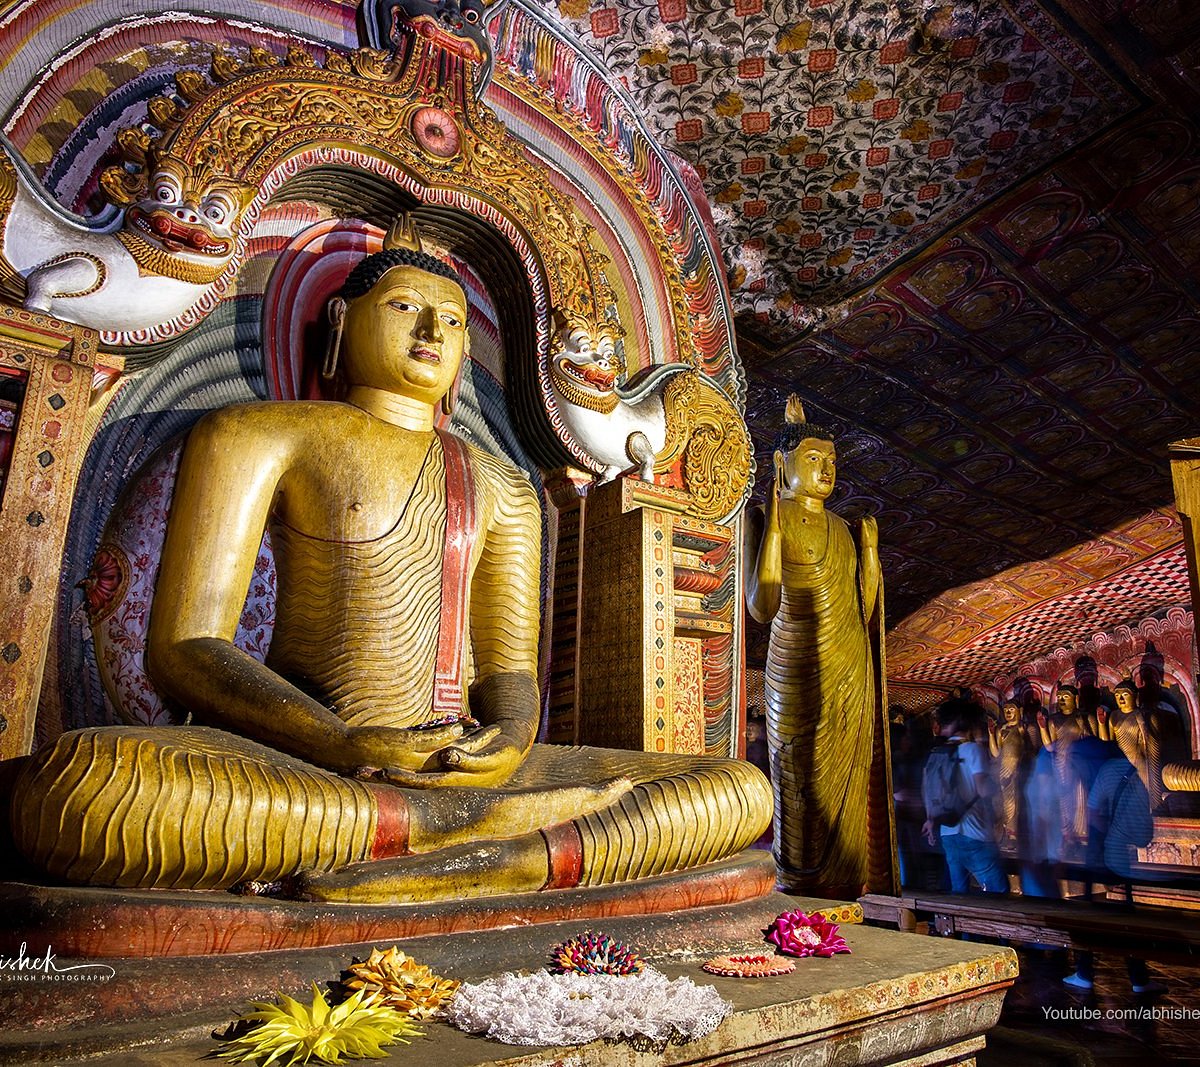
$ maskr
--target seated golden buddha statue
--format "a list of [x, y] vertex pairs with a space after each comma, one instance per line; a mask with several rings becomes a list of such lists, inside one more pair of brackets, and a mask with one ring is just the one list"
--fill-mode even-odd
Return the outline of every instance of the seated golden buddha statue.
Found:
[[[74, 730], [32, 757], [13, 788], [12, 823], [17, 846], [32, 863], [60, 880], [102, 886], [214, 889], [282, 881], [285, 891], [305, 899], [398, 902], [620, 882], [708, 863], [744, 849], [763, 832], [772, 814], [770, 786], [754, 766], [738, 760], [534, 745], [541, 707], [537, 687], [541, 508], [530, 483], [516, 468], [434, 427], [435, 411], [452, 389], [467, 343], [465, 292], [452, 268], [421, 250], [414, 230], [394, 227], [383, 251], [361, 261], [329, 308], [335, 330], [326, 370], [340, 356], [345, 402], [266, 402], [222, 408], [201, 420], [190, 435], [176, 484], [149, 631], [148, 667], [157, 687], [205, 725]], [[275, 631], [265, 665], [238, 650], [232, 641], [264, 528], [270, 529], [278, 576]]]

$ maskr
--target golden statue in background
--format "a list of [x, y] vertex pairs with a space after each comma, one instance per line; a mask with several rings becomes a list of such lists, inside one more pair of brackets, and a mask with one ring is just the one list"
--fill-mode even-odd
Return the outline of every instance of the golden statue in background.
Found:
[[776, 441], [774, 489], [767, 504], [764, 529], [751, 531], [746, 555], [748, 607], [755, 620], [772, 623], [766, 673], [767, 729], [775, 804], [775, 856], [781, 884], [790, 889], [852, 899], [867, 889], [892, 892], [895, 865], [883, 711], [885, 704], [878, 640], [882, 627], [882, 581], [875, 519], [863, 519], [858, 546], [847, 523], [824, 507], [836, 479], [836, 453], [831, 433], [806, 421], [799, 399], [792, 395], [785, 410], [786, 425]]
[[1018, 835], [1018, 796], [1021, 783], [1021, 772], [1030, 750], [1028, 735], [1021, 719], [1021, 707], [1014, 698], [1003, 702], [1000, 722], [989, 719], [989, 750], [992, 758], [998, 762], [998, 781], [1002, 811], [1002, 837], [1009, 843], [1015, 843]]
[[1141, 703], [1137, 687], [1131, 678], [1125, 678], [1112, 690], [1116, 708], [1099, 726], [1101, 739], [1115, 741], [1125, 757], [1136, 769], [1148, 793], [1151, 813], [1157, 811], [1167, 796], [1163, 780], [1163, 769], [1167, 764], [1178, 764], [1188, 759], [1188, 747], [1176, 713], [1160, 705], [1151, 707]]
[[[453, 269], [422, 250], [414, 229], [395, 226], [382, 251], [359, 263], [329, 307], [335, 331], [324, 371], [344, 377], [346, 402], [266, 402], [225, 408], [202, 419], [190, 437], [177, 481], [149, 633], [149, 669], [158, 687], [207, 726], [88, 729], [70, 733], [32, 758], [14, 789], [13, 830], [20, 851], [55, 878], [94, 885], [210, 889], [283, 880], [285, 890], [306, 899], [391, 902], [453, 898], [625, 881], [722, 859], [752, 844], [769, 822], [771, 795], [763, 775], [744, 761], [533, 745], [540, 714], [538, 683], [540, 506], [528, 479], [506, 463], [434, 427], [434, 412], [450, 393], [467, 345], [465, 293]], [[278, 575], [276, 629], [265, 665], [231, 643], [265, 525], [270, 528]]]

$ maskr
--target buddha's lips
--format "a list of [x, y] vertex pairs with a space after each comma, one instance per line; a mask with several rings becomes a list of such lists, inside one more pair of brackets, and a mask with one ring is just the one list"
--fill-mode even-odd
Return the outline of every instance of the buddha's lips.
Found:
[[420, 346], [410, 350], [410, 357], [419, 361], [434, 364], [441, 364], [441, 353], [435, 350], [427, 347]]
[[411, 20], [412, 29], [422, 38], [438, 45], [444, 50], [469, 61], [479, 63], [484, 61], [484, 54], [477, 44], [468, 38], [458, 36], [445, 30], [431, 16], [421, 15]]
[[141, 235], [150, 237], [168, 251], [176, 252], [185, 250], [211, 256], [227, 256], [232, 250], [232, 240], [216, 237], [204, 226], [185, 223], [166, 211], [156, 210], [147, 213], [134, 205], [127, 210], [127, 219]]

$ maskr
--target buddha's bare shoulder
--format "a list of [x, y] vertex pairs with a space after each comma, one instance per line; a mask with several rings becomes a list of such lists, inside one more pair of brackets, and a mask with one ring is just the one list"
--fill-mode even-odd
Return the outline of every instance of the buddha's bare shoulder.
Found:
[[226, 442], [240, 439], [249, 444], [264, 437], [276, 440], [282, 438], [305, 442], [318, 438], [337, 439], [360, 424], [366, 426], [370, 417], [357, 408], [339, 401], [259, 401], [230, 405], [210, 412], [202, 418], [193, 431], [193, 435]]

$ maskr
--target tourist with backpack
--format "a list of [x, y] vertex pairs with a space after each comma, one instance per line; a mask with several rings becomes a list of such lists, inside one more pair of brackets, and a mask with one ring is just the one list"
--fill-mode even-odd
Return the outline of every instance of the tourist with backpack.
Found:
[[939, 741], [930, 752], [923, 775], [922, 791], [926, 814], [923, 832], [931, 845], [940, 840], [949, 871], [952, 893], [967, 893], [972, 875], [984, 892], [1002, 894], [1008, 892], [1008, 882], [1001, 865], [992, 801], [998, 789], [989, 772], [986, 746], [968, 739], [969, 726], [983, 713], [970, 701], [957, 696], [944, 702], [935, 713]]

